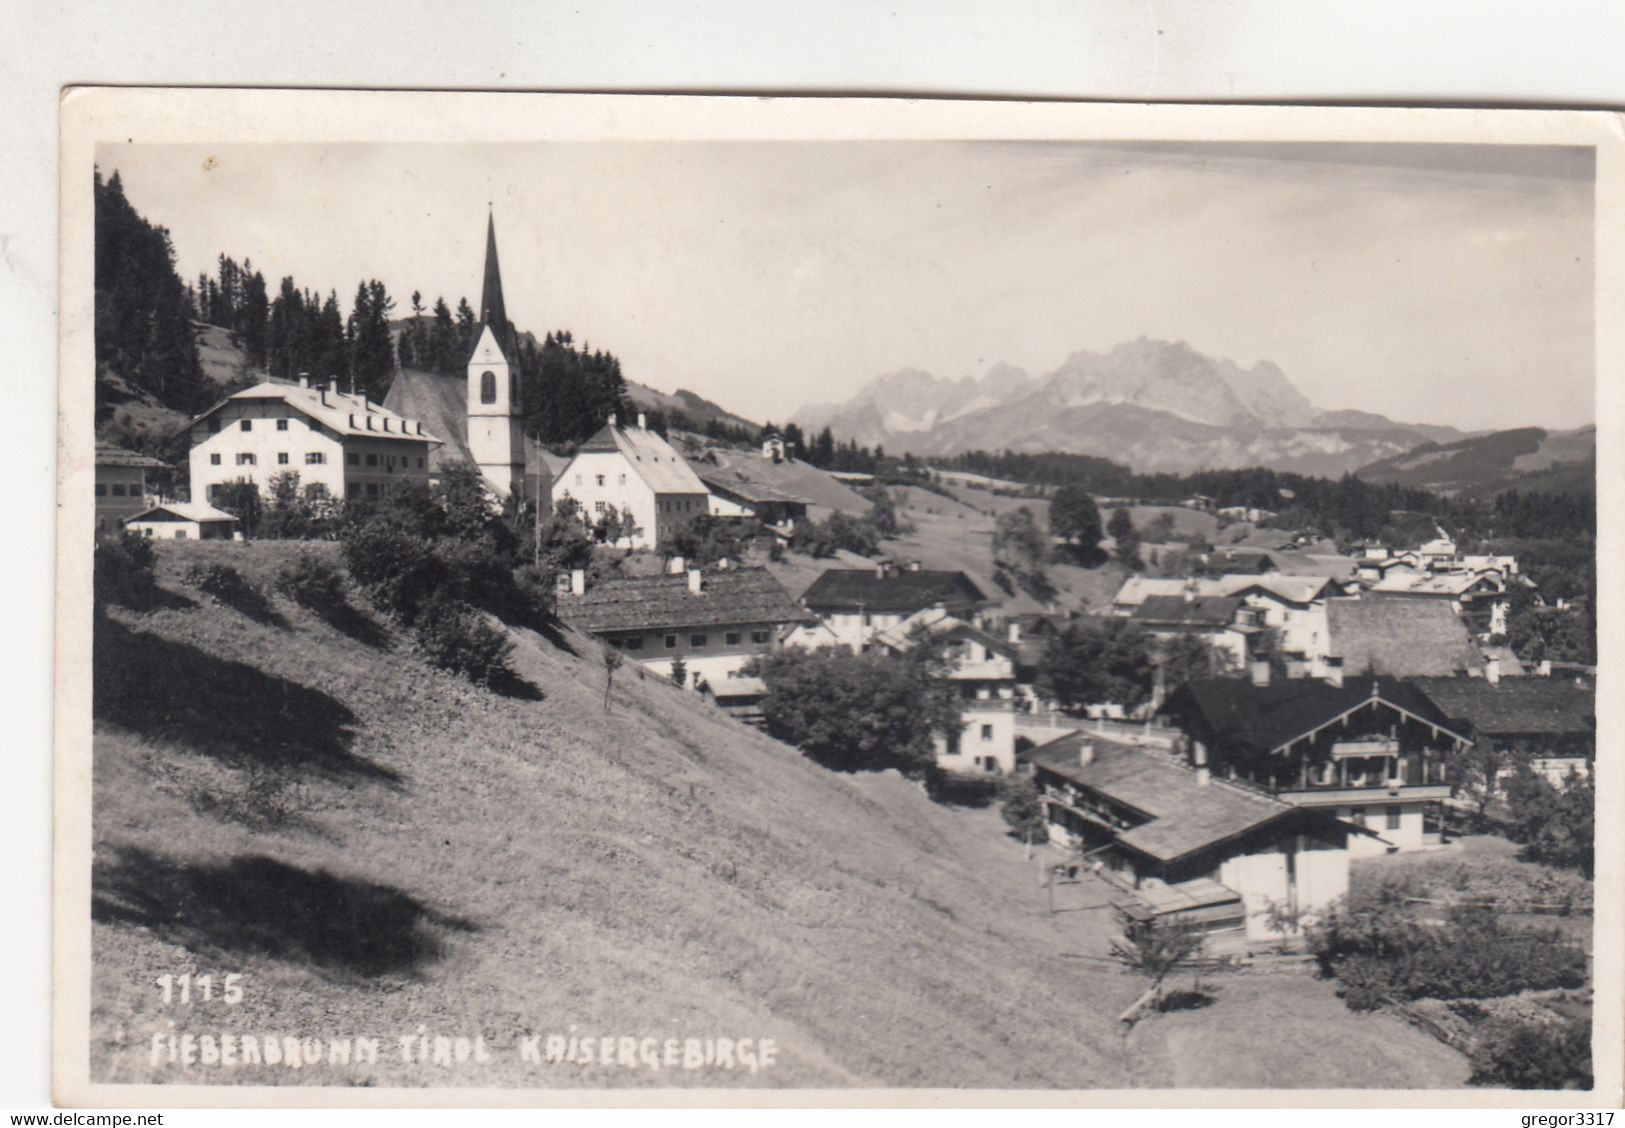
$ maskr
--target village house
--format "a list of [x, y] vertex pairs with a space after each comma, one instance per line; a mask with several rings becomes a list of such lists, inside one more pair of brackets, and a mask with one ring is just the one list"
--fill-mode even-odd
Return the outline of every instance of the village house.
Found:
[[1279, 570], [1273, 553], [1265, 549], [1237, 547], [1223, 547], [1198, 556], [1198, 562], [1206, 573], [1214, 575], [1229, 574], [1242, 574], [1261, 575]]
[[777, 431], [768, 431], [762, 435], [760, 446], [763, 459], [768, 459], [776, 463], [782, 462], [790, 456], [785, 439]]
[[1309, 678], [1271, 682], [1267, 665], [1255, 664], [1252, 678], [1199, 679], [1175, 691], [1164, 712], [1187, 734], [1190, 763], [1262, 787], [1289, 803], [1324, 810], [1372, 834], [1350, 841], [1355, 852], [1417, 849], [1442, 844], [1442, 803], [1451, 796], [1448, 760], [1472, 742], [1464, 726], [1450, 720], [1429, 698], [1407, 681], [1385, 676], [1349, 677], [1340, 686]]
[[1371, 592], [1382, 596], [1419, 602], [1425, 601], [1443, 603], [1460, 615], [1470, 631], [1481, 639], [1493, 634], [1505, 634], [1510, 600], [1506, 581], [1498, 571], [1482, 572], [1442, 572], [1431, 574], [1391, 574], [1370, 588]]
[[[1190, 922], [1204, 932], [1207, 955], [1223, 955], [1287, 938], [1348, 891], [1350, 829], [1321, 811], [1285, 802], [1254, 788], [1219, 778], [1208, 768], [1191, 766], [1157, 750], [1131, 746], [1097, 734], [1073, 733], [1020, 754], [1041, 792], [1052, 842], [1077, 852], [1078, 858], [1128, 895], [1118, 906], [1134, 919], [1174, 918]], [[1296, 921], [1297, 928], [1276, 931], [1281, 918]]]
[[1595, 689], [1583, 679], [1549, 676], [1509, 678], [1461, 678], [1427, 677], [1413, 679], [1412, 684], [1447, 717], [1469, 734], [1475, 744], [1487, 745], [1502, 757], [1501, 779], [1514, 773], [1520, 762], [1561, 789], [1572, 772], [1586, 778], [1591, 774], [1596, 754]]
[[130, 518], [125, 526], [129, 532], [156, 539], [232, 540], [236, 532], [237, 518], [202, 502], [162, 502]]
[[1331, 598], [1326, 603], [1328, 646], [1323, 669], [1313, 669], [1312, 674], [1337, 682], [1349, 676], [1380, 674], [1398, 677], [1483, 675], [1486, 663], [1461, 617], [1452, 607], [1442, 602], [1407, 600], [1371, 593], [1355, 598]]
[[149, 505], [146, 471], [167, 468], [162, 461], [117, 447], [109, 443], [97, 442], [95, 453], [95, 508], [97, 537], [117, 537], [128, 519], [147, 509]]
[[786, 539], [793, 534], [797, 523], [806, 519], [808, 503], [806, 499], [785, 492], [769, 484], [749, 477], [740, 469], [717, 468], [701, 470], [698, 476], [710, 493], [708, 512], [711, 516], [728, 519], [754, 519]]
[[1259, 613], [1256, 609], [1245, 605], [1239, 596], [1200, 595], [1188, 587], [1179, 595], [1149, 595], [1135, 607], [1129, 618], [1154, 638], [1163, 641], [1189, 637], [1199, 638], [1208, 645], [1223, 665], [1237, 671], [1243, 670], [1251, 658], [1253, 642], [1260, 634]]
[[647, 428], [645, 415], [638, 415], [636, 427], [621, 427], [615, 415], [581, 447], [552, 483], [554, 505], [570, 500], [580, 506], [583, 518], [594, 526], [612, 510], [633, 515], [632, 528], [624, 529], [617, 543], [629, 548], [661, 549], [698, 517], [709, 515], [712, 495], [685, 459], [658, 434]]
[[965, 617], [992, 604], [973, 580], [962, 571], [923, 570], [915, 566], [903, 568], [888, 560], [867, 569], [827, 569], [802, 595], [802, 603], [818, 619], [828, 633], [800, 634], [791, 643], [811, 648], [821, 644], [817, 639], [829, 638], [859, 654], [867, 650], [878, 633], [894, 627], [918, 612], [935, 607]]
[[[1237, 619], [1239, 625], [1273, 632], [1273, 639], [1292, 676], [1308, 676], [1325, 660], [1327, 643], [1326, 604], [1329, 597], [1341, 594], [1341, 588], [1329, 577], [1271, 573], [1267, 575], [1233, 574], [1182, 579], [1129, 576], [1112, 599], [1110, 615], [1132, 618], [1146, 598], [1155, 596], [1240, 598], [1241, 606], [1252, 614]], [[1255, 649], [1263, 644], [1263, 638], [1254, 643]]]
[[192, 500], [217, 504], [222, 489], [238, 480], [252, 482], [262, 494], [269, 494], [271, 479], [282, 473], [296, 473], [303, 493], [309, 499], [377, 500], [394, 482], [428, 483], [428, 451], [440, 441], [417, 421], [404, 419], [361, 394], [339, 393], [332, 382], [313, 385], [302, 377], [296, 384], [269, 380], [235, 393], [193, 419], [189, 426]]
[[947, 667], [946, 676], [955, 688], [963, 718], [962, 731], [950, 737], [933, 734], [937, 765], [947, 771], [1012, 773], [1016, 768], [1015, 727], [1018, 645], [935, 606], [919, 612], [875, 635], [874, 647], [896, 655], [908, 654], [928, 638], [942, 647]]
[[631, 659], [665, 677], [671, 674], [674, 661], [680, 658], [693, 684], [702, 679], [714, 688], [739, 673], [754, 657], [775, 651], [785, 630], [808, 616], [764, 568], [683, 569], [679, 558], [676, 571], [662, 575], [618, 578], [589, 583], [583, 570], [573, 572], [559, 594], [556, 610], [562, 619], [583, 632], [599, 637]]

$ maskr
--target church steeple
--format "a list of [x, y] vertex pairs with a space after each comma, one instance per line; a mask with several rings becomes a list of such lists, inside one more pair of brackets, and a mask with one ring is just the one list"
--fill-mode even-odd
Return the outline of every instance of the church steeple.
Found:
[[492, 328], [505, 351], [509, 350], [512, 344], [509, 324], [505, 309], [494, 227], [494, 213], [488, 213], [488, 227], [481, 301], [479, 313], [481, 323]]

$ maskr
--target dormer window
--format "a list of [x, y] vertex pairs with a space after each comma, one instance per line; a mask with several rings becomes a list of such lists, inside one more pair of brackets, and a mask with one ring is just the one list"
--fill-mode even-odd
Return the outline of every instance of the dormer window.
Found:
[[497, 386], [495, 372], [487, 371], [481, 374], [480, 403], [485, 404], [495, 404], [497, 397]]

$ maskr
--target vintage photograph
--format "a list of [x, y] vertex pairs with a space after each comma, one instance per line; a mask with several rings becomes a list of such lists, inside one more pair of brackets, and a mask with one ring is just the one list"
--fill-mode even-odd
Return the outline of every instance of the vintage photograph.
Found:
[[680, 130], [603, 124], [592, 98], [551, 99], [492, 134], [444, 126], [507, 111], [501, 96], [447, 104], [424, 139], [332, 140], [321, 132], [108, 131], [64, 152], [63, 196], [82, 254], [62, 300], [84, 312], [64, 357], [64, 528], [78, 537], [84, 692], [58, 752], [78, 901], [61, 910], [84, 959], [58, 1048], [103, 1096], [129, 1086], [447, 1090], [1140, 1090], [1595, 1091], [1594, 1036], [1617, 1048], [1613, 934], [1597, 927], [1619, 904], [1597, 877], [1599, 149], [1592, 131], [1502, 133], [1455, 117], [1421, 138], [1401, 110], [1356, 136], [1332, 110], [1237, 134], [1171, 107], [1133, 135], [1086, 113], [1002, 134], [942, 106], [931, 130], [736, 129], [694, 97]]

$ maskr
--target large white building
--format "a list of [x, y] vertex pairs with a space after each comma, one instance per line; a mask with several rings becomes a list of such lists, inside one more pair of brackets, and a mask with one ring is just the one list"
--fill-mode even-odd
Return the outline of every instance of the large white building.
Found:
[[613, 414], [608, 423], [588, 440], [553, 481], [552, 495], [555, 505], [568, 498], [580, 505], [584, 519], [594, 526], [612, 510], [632, 515], [632, 528], [617, 541], [627, 547], [658, 549], [669, 544], [672, 537], [696, 518], [709, 513], [711, 494], [684, 458], [657, 433], [648, 429], [641, 414], [635, 428], [621, 427]]
[[488, 217], [487, 245], [480, 311], [481, 320], [467, 364], [467, 440], [470, 453], [489, 486], [499, 498], [506, 498], [524, 488], [526, 466], [516, 334], [506, 316], [494, 230], [494, 217]]
[[236, 393], [191, 420], [190, 481], [193, 500], [215, 504], [223, 488], [234, 482], [248, 480], [268, 495], [272, 477], [289, 472], [298, 473], [300, 488], [309, 499], [377, 500], [391, 484], [400, 481], [428, 482], [427, 454], [440, 440], [416, 421], [405, 419], [360, 395], [338, 392], [332, 383], [313, 385], [303, 378], [297, 383], [267, 381]]

